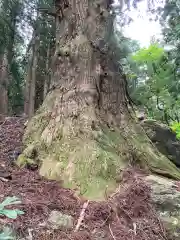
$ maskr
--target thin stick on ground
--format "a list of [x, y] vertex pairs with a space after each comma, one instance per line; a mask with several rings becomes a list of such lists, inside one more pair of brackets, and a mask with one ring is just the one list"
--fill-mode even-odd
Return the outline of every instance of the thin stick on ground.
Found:
[[8, 182], [9, 180], [5, 178], [1, 177], [0, 176], [0, 180], [4, 182]]
[[114, 240], [116, 240], [116, 239], [111, 228], [110, 224], [109, 223], [109, 228], [111, 235]]
[[85, 215], [85, 211], [88, 206], [89, 202], [89, 200], [83, 204], [83, 207], [81, 211], [80, 216], [79, 218], [76, 226], [74, 232], [77, 232], [79, 229], [83, 220]]

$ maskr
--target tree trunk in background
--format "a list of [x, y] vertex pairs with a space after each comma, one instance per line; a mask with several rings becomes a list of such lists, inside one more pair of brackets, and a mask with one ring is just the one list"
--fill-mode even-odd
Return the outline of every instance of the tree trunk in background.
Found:
[[46, 65], [46, 74], [44, 84], [44, 100], [47, 95], [49, 87], [50, 81], [50, 61], [51, 57], [50, 52], [50, 43], [49, 43], [47, 52]]
[[3, 4], [5, 4], [4, 11], [6, 10], [8, 12], [9, 9], [9, 15], [7, 12], [7, 19], [6, 21], [8, 22], [7, 31], [8, 38], [4, 44], [4, 46], [1, 46], [0, 67], [0, 114], [7, 115], [8, 113], [8, 89], [10, 82], [11, 74], [11, 64], [13, 60], [14, 52], [13, 50], [14, 46], [15, 32], [17, 19], [18, 11], [18, 5], [18, 1], [13, 4], [12, 4], [10, 10], [8, 4], [4, 2]]
[[[117, 187], [117, 180], [122, 169], [130, 165], [138, 165], [153, 172], [175, 178], [180, 180], [180, 172], [173, 163], [159, 153], [148, 138], [143, 130], [132, 116], [132, 112], [129, 103], [127, 94], [126, 81], [119, 66], [116, 54], [117, 46], [114, 45], [114, 40], [113, 23], [114, 19], [112, 1], [108, 0], [77, 0], [61, 1], [56, 0], [56, 7], [58, 12], [56, 30], [56, 59], [54, 59], [54, 75], [51, 81], [51, 90], [48, 94], [42, 106], [29, 123], [24, 139], [26, 148], [24, 152], [18, 159], [18, 164], [27, 161], [28, 152], [34, 148], [37, 153], [37, 158], [41, 163], [40, 174], [51, 179], [60, 179], [64, 181], [64, 185], [68, 187], [79, 189], [80, 193], [92, 199], [102, 199]], [[61, 16], [60, 8], [63, 13]]]
[[5, 53], [0, 56], [0, 114], [5, 115], [9, 114], [8, 113], [8, 62], [7, 53]]
[[27, 70], [25, 79], [25, 83], [24, 98], [24, 112], [27, 117], [29, 114], [29, 108], [30, 92], [31, 83], [32, 75], [32, 64], [33, 58], [32, 60], [32, 55], [30, 55], [29, 58], [27, 66]]
[[36, 73], [38, 61], [38, 55], [39, 41], [39, 37], [36, 33], [35, 40], [35, 42], [33, 46], [33, 52], [32, 69], [32, 77], [30, 87], [29, 104], [29, 110], [28, 116], [30, 119], [34, 115], [35, 105], [35, 94], [36, 78]]

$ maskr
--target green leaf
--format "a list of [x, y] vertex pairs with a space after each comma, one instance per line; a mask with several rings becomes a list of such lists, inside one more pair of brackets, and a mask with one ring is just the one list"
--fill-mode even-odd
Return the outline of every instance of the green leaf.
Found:
[[18, 215], [22, 215], [25, 213], [23, 211], [16, 209], [11, 210], [7, 209], [3, 209], [5, 210], [1, 210], [0, 213], [0, 214], [4, 215], [9, 218], [12, 219], [16, 219]]
[[21, 202], [19, 198], [14, 196], [12, 197], [7, 197], [0, 205], [0, 209], [4, 208], [4, 207], [9, 205], [20, 204]]

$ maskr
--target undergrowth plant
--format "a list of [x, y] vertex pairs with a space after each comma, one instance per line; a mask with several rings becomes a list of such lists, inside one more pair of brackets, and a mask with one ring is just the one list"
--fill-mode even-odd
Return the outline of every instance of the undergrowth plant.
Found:
[[[24, 212], [18, 209], [10, 209], [4, 208], [7, 206], [19, 204], [21, 203], [20, 199], [14, 196], [13, 197], [9, 197], [5, 198], [5, 200], [1, 203], [0, 204], [0, 216], [4, 216], [9, 218], [12, 219], [16, 219], [18, 215], [20, 215], [24, 214]], [[12, 231], [9, 227], [5, 227], [1, 233], [0, 231], [0, 240], [15, 240], [15, 238], [12, 233]]]
[[179, 141], [180, 139], [180, 123], [179, 122], [176, 122], [172, 123], [171, 127], [172, 131], [176, 133], [176, 136]]

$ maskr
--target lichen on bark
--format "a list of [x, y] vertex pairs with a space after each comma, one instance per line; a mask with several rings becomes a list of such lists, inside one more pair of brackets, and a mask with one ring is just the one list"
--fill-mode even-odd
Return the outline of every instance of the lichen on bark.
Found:
[[[136, 122], [133, 117], [127, 93], [126, 82], [118, 63], [118, 57], [115, 50], [115, 40], [112, 45], [113, 31], [113, 24], [114, 16], [113, 12], [112, 1], [104, 0], [74, 0], [65, 5], [60, 1], [56, 1], [58, 5], [57, 10], [61, 8], [57, 21], [56, 50], [54, 58], [54, 75], [52, 79], [52, 88], [49, 92], [42, 106], [29, 123], [26, 132], [24, 139], [25, 148], [32, 144], [36, 149], [38, 154], [37, 158], [40, 162], [40, 174], [52, 179], [63, 180], [65, 186], [79, 189], [80, 193], [92, 199], [102, 199], [117, 187], [117, 178], [122, 170], [130, 164], [138, 164], [147, 169], [160, 174], [165, 174], [180, 180], [180, 171], [169, 160], [162, 156], [152, 144], [141, 127]], [[59, 15], [61, 11], [64, 15]]]

